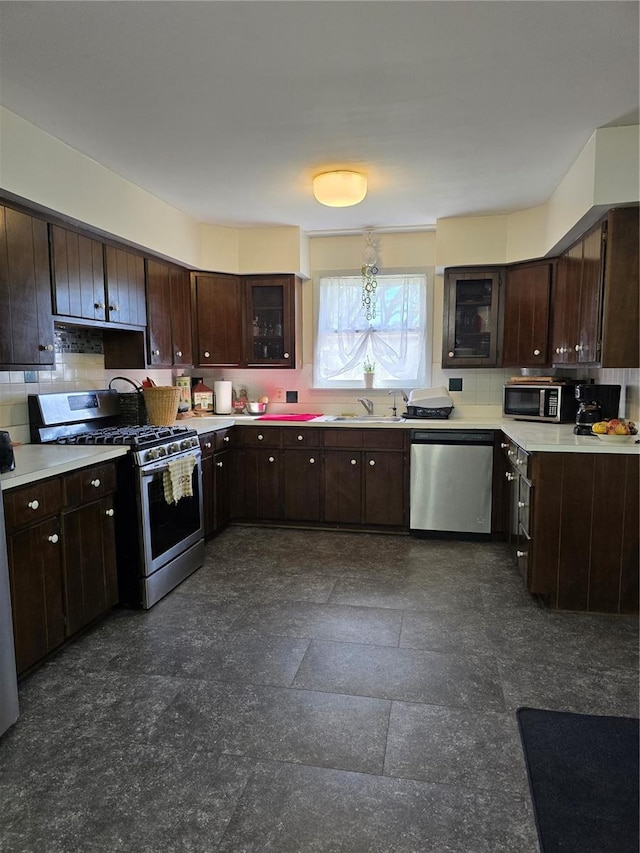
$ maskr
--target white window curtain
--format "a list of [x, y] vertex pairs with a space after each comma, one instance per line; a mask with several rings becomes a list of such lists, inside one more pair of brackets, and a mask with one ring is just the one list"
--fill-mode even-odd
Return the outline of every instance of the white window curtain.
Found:
[[314, 368], [314, 387], [361, 387], [365, 359], [375, 363], [375, 387], [420, 387], [427, 384], [426, 334], [427, 322], [427, 289], [426, 274], [377, 275], [376, 318], [368, 322], [362, 304], [362, 276], [333, 276], [320, 278]]

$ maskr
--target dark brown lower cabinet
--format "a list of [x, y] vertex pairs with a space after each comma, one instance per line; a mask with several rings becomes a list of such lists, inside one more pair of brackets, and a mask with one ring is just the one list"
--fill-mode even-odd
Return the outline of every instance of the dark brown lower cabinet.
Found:
[[326, 450], [324, 456], [324, 520], [331, 523], [354, 524], [360, 524], [362, 520], [362, 452], [349, 450]]
[[363, 520], [365, 524], [401, 527], [407, 523], [404, 496], [406, 492], [405, 473], [405, 462], [403, 454], [381, 451], [372, 451], [363, 453]]
[[640, 460], [638, 456], [617, 454], [534, 453], [531, 457], [531, 483], [528, 508], [531, 520], [528, 538], [519, 540], [519, 561], [526, 561], [529, 591], [542, 596], [552, 609], [617, 613], [637, 613], [639, 608], [639, 488]]
[[216, 452], [213, 458], [214, 502], [213, 526], [214, 532], [222, 529], [229, 521], [231, 517], [231, 500], [233, 456], [231, 451]]
[[62, 514], [62, 536], [64, 545], [65, 567], [64, 574], [67, 624], [66, 629], [67, 635], [71, 636], [106, 612], [118, 602], [118, 586], [115, 541], [114, 506], [113, 496], [110, 496]]
[[288, 449], [284, 450], [284, 487], [283, 506], [284, 518], [291, 521], [319, 521], [322, 516], [322, 462], [319, 448], [300, 449]]
[[236, 473], [234, 490], [235, 498], [235, 514], [239, 519], [254, 520], [279, 520], [283, 518], [282, 496], [281, 492], [283, 463], [281, 450], [271, 447], [258, 448], [245, 447], [236, 452]]
[[22, 673], [62, 643], [65, 637], [62, 547], [58, 517], [54, 517], [7, 536], [7, 541], [16, 662], [18, 674]]

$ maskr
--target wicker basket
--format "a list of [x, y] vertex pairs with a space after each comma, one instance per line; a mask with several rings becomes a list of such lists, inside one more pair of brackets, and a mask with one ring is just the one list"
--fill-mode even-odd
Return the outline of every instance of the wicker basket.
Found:
[[143, 393], [150, 424], [155, 425], [171, 425], [175, 422], [179, 404], [181, 397], [181, 389], [173, 386], [156, 386], [151, 388], [143, 387]]
[[135, 390], [131, 392], [118, 392], [121, 416], [121, 424], [124, 426], [146, 426], [149, 422], [142, 387], [126, 377], [116, 376], [109, 383], [109, 388], [112, 389], [112, 383], [119, 380], [129, 383]]

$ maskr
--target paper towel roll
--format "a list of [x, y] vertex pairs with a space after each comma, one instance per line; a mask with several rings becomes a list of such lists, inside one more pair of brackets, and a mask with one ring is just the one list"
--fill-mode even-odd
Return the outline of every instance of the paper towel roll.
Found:
[[214, 382], [215, 406], [215, 412], [218, 414], [230, 414], [232, 411], [232, 381], [219, 380]]

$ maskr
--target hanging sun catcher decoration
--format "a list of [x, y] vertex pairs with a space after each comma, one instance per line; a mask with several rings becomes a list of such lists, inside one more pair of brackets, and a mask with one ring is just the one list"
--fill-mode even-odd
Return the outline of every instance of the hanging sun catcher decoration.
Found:
[[377, 254], [378, 256], [378, 241], [377, 236], [372, 229], [366, 229], [364, 232], [365, 247], [363, 255], [362, 276], [362, 306], [365, 312], [366, 319], [369, 321], [376, 319], [377, 289], [377, 282], [376, 277], [379, 272]]

